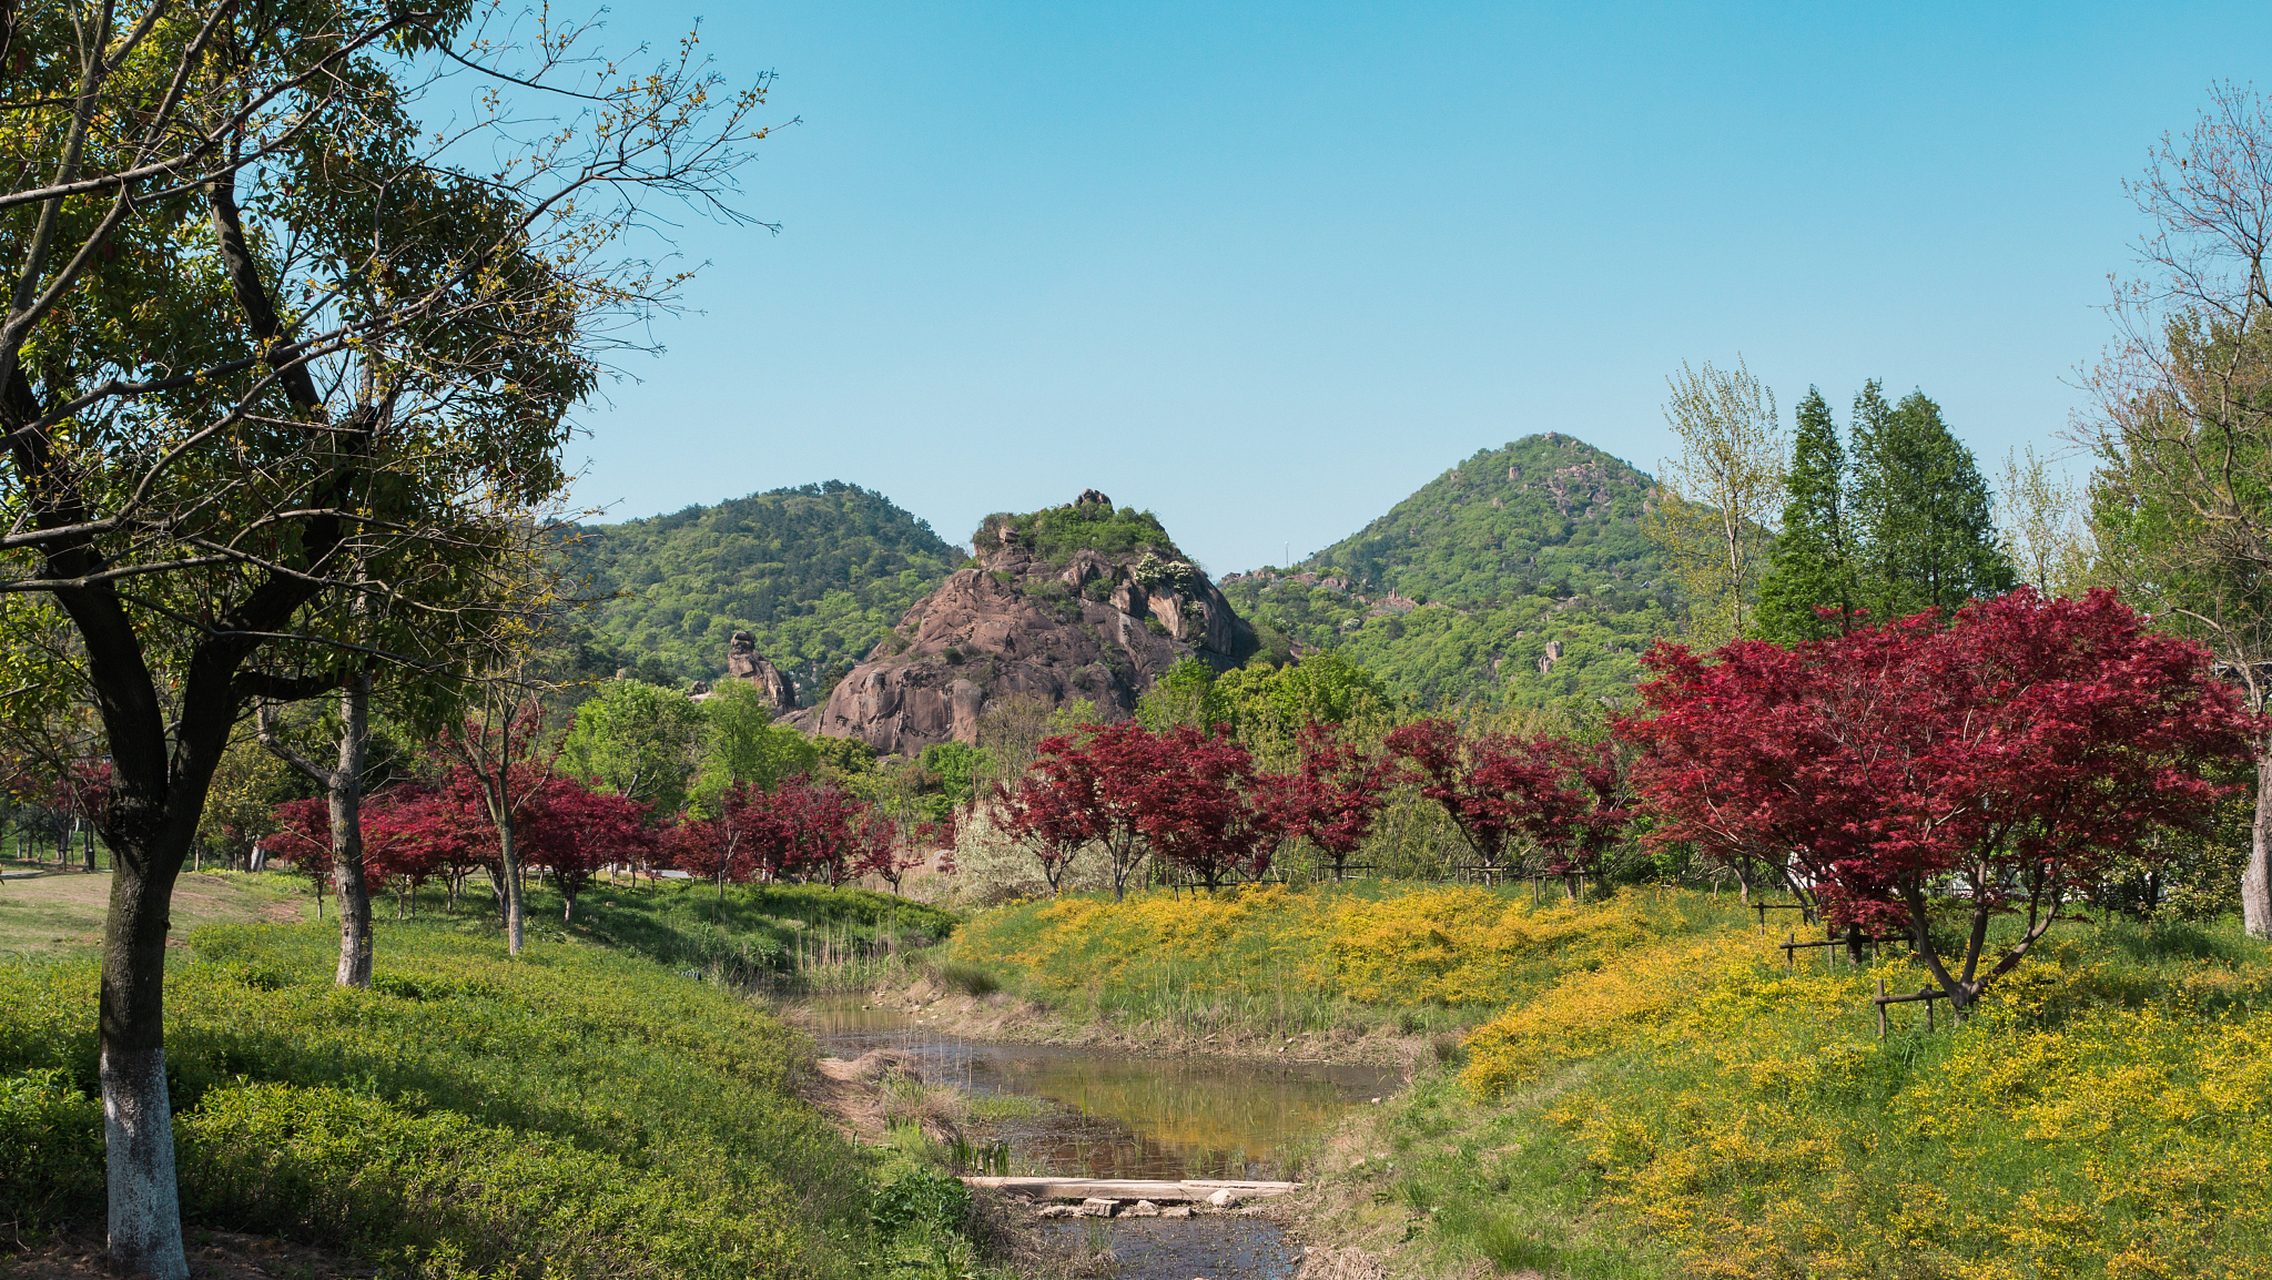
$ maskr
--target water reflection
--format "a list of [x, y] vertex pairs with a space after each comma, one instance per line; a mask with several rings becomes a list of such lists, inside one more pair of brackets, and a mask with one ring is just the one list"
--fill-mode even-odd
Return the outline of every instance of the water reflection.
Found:
[[1041, 1173], [1088, 1177], [1212, 1177], [1266, 1179], [1288, 1176], [1285, 1160], [1295, 1140], [1319, 1129], [1351, 1106], [1395, 1088], [1397, 1074], [1377, 1068], [1298, 1063], [1251, 1063], [1139, 1057], [1108, 1049], [978, 1043], [944, 1036], [893, 1010], [860, 1008], [856, 1001], [812, 1005], [814, 1029], [826, 1052], [848, 1058], [875, 1048], [892, 1048], [913, 1054], [926, 1081], [958, 1084], [973, 1093], [1034, 1096], [1062, 1104], [1040, 1119], [1012, 1125], [1007, 1135], [1020, 1164]]

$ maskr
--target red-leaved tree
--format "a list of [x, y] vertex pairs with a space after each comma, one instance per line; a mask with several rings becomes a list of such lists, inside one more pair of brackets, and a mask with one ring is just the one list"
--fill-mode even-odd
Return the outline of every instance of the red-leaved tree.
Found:
[[321, 799], [302, 799], [281, 803], [274, 809], [279, 828], [269, 839], [268, 847], [273, 854], [291, 863], [294, 869], [311, 880], [315, 893], [319, 920], [323, 915], [326, 889], [331, 876], [332, 846], [330, 836], [328, 801]]
[[1368, 839], [1384, 801], [1384, 794], [1396, 771], [1393, 761], [1336, 738], [1332, 727], [1312, 722], [1305, 727], [1299, 739], [1300, 764], [1290, 783], [1291, 820], [1295, 830], [1330, 859], [1335, 882], [1343, 880], [1348, 857]]
[[415, 916], [416, 894], [431, 877], [447, 871], [452, 852], [446, 839], [433, 838], [438, 824], [432, 811], [443, 801], [434, 792], [414, 784], [399, 784], [365, 800], [361, 807], [365, 864], [375, 884], [393, 887], [397, 895], [397, 919]]
[[758, 828], [769, 820], [766, 792], [752, 783], [734, 783], [716, 798], [713, 812], [704, 816], [687, 815], [665, 838], [671, 861], [679, 868], [716, 884], [719, 902], [723, 902], [726, 883], [748, 881], [756, 865], [755, 854], [759, 839]]
[[646, 821], [646, 807], [627, 797], [594, 789], [577, 779], [555, 777], [544, 783], [528, 806], [521, 825], [527, 865], [548, 868], [564, 900], [564, 921], [571, 920], [577, 900], [599, 870], [613, 861], [644, 861], [658, 841]]
[[1255, 770], [1248, 750], [1219, 729], [1208, 735], [1189, 725], [1176, 725], [1158, 739], [1157, 766], [1144, 783], [1148, 794], [1139, 810], [1139, 826], [1150, 848], [1169, 863], [1195, 874], [1211, 892], [1228, 876], [1260, 878], [1295, 823], [1292, 788], [1284, 777]]
[[[1665, 819], [1657, 839], [1690, 841], [1710, 856], [1757, 864], [1815, 900], [1834, 926], [1897, 923], [1959, 1011], [2023, 959], [2063, 910], [2101, 878], [2113, 856], [2156, 857], [2155, 828], [2194, 826], [2228, 789], [2202, 776], [2218, 763], [2247, 760], [2251, 734], [2263, 731], [2196, 644], [2148, 630], [2143, 618], [2103, 590], [2081, 601], [2047, 601], [2025, 589], [1962, 609], [1945, 630], [1931, 613], [1783, 649], [1757, 640], [1731, 643], [1706, 658], [1662, 642], [1644, 660], [1657, 677], [1643, 686], [1641, 711], [1618, 722], [1618, 733], [1645, 748], [1635, 772], [1638, 790]], [[1953, 898], [1969, 925], [1954, 951], [1944, 955], [1928, 926], [1932, 903]], [[1999, 915], [2025, 913], [2019, 938], [1987, 958], [1989, 924]]]
[[[1566, 875], [1576, 874], [1574, 856], [1580, 848], [1605, 849], [1615, 845], [1627, 817], [1598, 761], [1560, 737], [1495, 734], [1466, 736], [1449, 720], [1432, 717], [1398, 728], [1383, 740], [1390, 753], [1406, 762], [1417, 775], [1422, 794], [1441, 806], [1488, 875], [1513, 870], [1510, 847], [1527, 838], [1543, 855], [1539, 869]], [[1588, 769], [1608, 790], [1599, 792], [1589, 779]]]
[[1061, 737], [1045, 739], [1040, 745], [1045, 754], [1034, 769], [1012, 784], [995, 782], [992, 797], [993, 821], [998, 828], [1036, 857], [1053, 895], [1061, 892], [1063, 877], [1080, 851], [1101, 838], [1103, 810], [1095, 775], [1086, 756], [1070, 749], [1069, 740]]
[[1054, 891], [1071, 856], [1086, 844], [1096, 843], [1107, 856], [1116, 901], [1125, 896], [1126, 887], [1151, 849], [1145, 838], [1145, 815], [1158, 799], [1158, 777], [1166, 767], [1162, 742], [1139, 723], [1127, 721], [1095, 728], [1083, 740], [1060, 734], [1039, 741], [1036, 760], [1014, 789], [997, 790], [997, 810], [1007, 830], [1041, 859]]

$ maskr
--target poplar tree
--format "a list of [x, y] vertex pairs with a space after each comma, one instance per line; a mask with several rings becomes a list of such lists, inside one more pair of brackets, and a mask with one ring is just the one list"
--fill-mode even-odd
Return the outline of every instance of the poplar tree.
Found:
[[1874, 379], [1857, 398], [1852, 419], [1854, 462], [1850, 509], [1855, 533], [1857, 603], [1881, 621], [1935, 607], [1950, 615], [1969, 600], [2001, 594], [2016, 583], [2013, 568], [1997, 544], [1991, 495], [1970, 451], [1949, 432], [1937, 404], [1916, 390], [1891, 407]]
[[[1797, 405], [1793, 460], [1788, 475], [1782, 528], [1759, 592], [1755, 629], [1762, 637], [1781, 642], [1819, 638], [1842, 631], [1855, 605], [1846, 496], [1847, 462], [1832, 411], [1817, 387]], [[1817, 613], [1818, 606], [1836, 610], [1839, 621], [1827, 620]]]
[[1644, 519], [1644, 533], [1658, 547], [1671, 576], [1681, 583], [1689, 603], [1688, 634], [1701, 646], [1744, 637], [1752, 626], [1751, 612], [1772, 534], [1770, 527], [1783, 486], [1783, 447], [1773, 395], [1739, 359], [1731, 371], [1708, 364], [1668, 378], [1667, 422], [1683, 442], [1682, 456], [1661, 464], [1656, 499]]

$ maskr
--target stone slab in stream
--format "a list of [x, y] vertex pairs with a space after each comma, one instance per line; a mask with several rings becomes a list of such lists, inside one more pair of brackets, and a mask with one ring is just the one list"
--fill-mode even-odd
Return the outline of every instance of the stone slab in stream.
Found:
[[1100, 1199], [1205, 1201], [1223, 1208], [1251, 1197], [1283, 1195], [1301, 1187], [1299, 1182], [1202, 1179], [1170, 1180], [966, 1176], [961, 1180], [968, 1185], [1043, 1199], [1066, 1200]]

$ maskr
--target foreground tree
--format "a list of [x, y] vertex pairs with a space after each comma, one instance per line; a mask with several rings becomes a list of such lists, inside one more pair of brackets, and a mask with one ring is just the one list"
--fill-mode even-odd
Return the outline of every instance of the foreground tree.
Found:
[[[1681, 646], [1662, 642], [1644, 660], [1657, 677], [1642, 687], [1642, 710], [1618, 722], [1618, 732], [1643, 748], [1636, 785], [1665, 821], [1656, 837], [1691, 842], [1708, 856], [1759, 866], [1817, 905], [1833, 927], [1898, 927], [1960, 1013], [2025, 958], [2071, 902], [2095, 889], [2115, 857], [2154, 858], [2156, 829], [2198, 824], [2227, 790], [2203, 776], [2223, 762], [2244, 757], [2262, 724], [2212, 672], [2208, 653], [2183, 639], [2147, 630], [2144, 619], [2102, 589], [2082, 601], [2048, 601], [2027, 589], [1965, 608], [1945, 630], [1932, 613], [1784, 649], [1759, 641], [1730, 643], [1706, 660]], [[1952, 909], [1967, 921], [1956, 950], [1945, 953], [1931, 929], [1937, 909]], [[1989, 923], [2008, 913], [2025, 916], [2020, 938], [1989, 956]]]
[[[397, 600], [406, 586], [354, 573], [372, 551], [416, 541], [445, 553], [486, 543], [501, 509], [544, 499], [558, 488], [565, 411], [592, 383], [594, 357], [668, 285], [623, 257], [618, 237], [659, 197], [709, 198], [742, 155], [753, 96], [727, 94], [689, 62], [634, 76], [573, 54], [573, 32], [480, 21], [469, 5], [430, 9], [304, 0], [175, 4], [27, 0], [0, 13], [12, 179], [0, 195], [1, 321], [0, 594], [41, 593], [55, 602], [84, 647], [84, 692], [100, 714], [118, 779], [98, 821], [117, 862], [104, 943], [98, 1061], [105, 1103], [112, 1266], [171, 1279], [184, 1276], [162, 1044], [166, 908], [228, 734], [252, 698], [297, 699], [336, 690], [347, 651], [323, 624], [348, 597]], [[419, 92], [443, 66], [512, 96], [475, 99], [475, 116], [437, 139], [421, 123], [452, 115]], [[468, 173], [451, 158], [480, 154], [487, 140], [513, 155], [497, 172]], [[525, 129], [549, 101], [570, 117]]]

